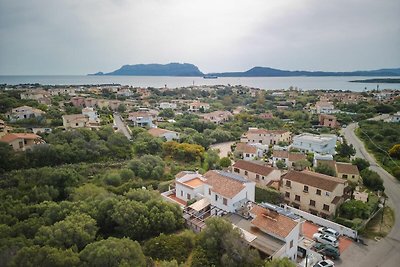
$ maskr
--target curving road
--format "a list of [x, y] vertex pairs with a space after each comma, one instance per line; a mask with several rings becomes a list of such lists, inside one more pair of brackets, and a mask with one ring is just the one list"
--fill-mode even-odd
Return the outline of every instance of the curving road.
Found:
[[400, 266], [400, 182], [378, 165], [374, 157], [368, 153], [364, 145], [355, 134], [354, 131], [358, 126], [356, 123], [352, 123], [342, 131], [348, 143], [352, 144], [356, 150], [356, 156], [367, 160], [371, 164], [370, 169], [378, 173], [384, 182], [385, 192], [389, 198], [388, 204], [394, 209], [395, 215], [395, 224], [388, 236], [378, 242], [372, 240], [368, 242], [369, 246], [358, 247], [358, 249], [352, 251], [352, 255], [345, 255], [349, 264], [345, 264], [354, 267], [358, 266], [363, 267], [368, 266], [391, 267]]
[[132, 140], [132, 137], [128, 127], [124, 122], [122, 118], [119, 114], [115, 113], [114, 112], [113, 118], [114, 116], [114, 124], [118, 129], [118, 131], [124, 134], [128, 140]]

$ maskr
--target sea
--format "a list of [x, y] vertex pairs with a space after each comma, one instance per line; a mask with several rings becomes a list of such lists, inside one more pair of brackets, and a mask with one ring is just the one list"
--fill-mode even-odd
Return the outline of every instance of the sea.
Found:
[[[38, 83], [44, 85], [82, 85], [115, 84], [128, 85], [136, 87], [173, 88], [192, 86], [211, 85], [240, 85], [263, 89], [267, 90], [297, 88], [303, 90], [315, 90], [319, 89], [328, 90], [347, 90], [360, 92], [362, 91], [376, 89], [395, 89], [400, 90], [400, 83], [395, 84], [356, 83], [348, 81], [378, 78], [382, 77], [285, 77], [220, 77], [216, 79], [205, 79], [202, 77], [182, 77], [160, 76], [81, 76], [0, 76], [0, 84], [16, 85], [21, 84], [31, 84]], [[400, 78], [398, 77], [383, 77], [386, 78]]]

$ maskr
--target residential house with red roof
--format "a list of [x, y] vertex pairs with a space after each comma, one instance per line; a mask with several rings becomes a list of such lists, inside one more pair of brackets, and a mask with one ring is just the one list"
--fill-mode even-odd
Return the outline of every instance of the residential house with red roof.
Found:
[[39, 144], [43, 144], [44, 142], [40, 136], [35, 134], [29, 133], [9, 133], [11, 134], [7, 134], [0, 138], [0, 142], [2, 142], [6, 143], [14, 149], [12, 150], [19, 151], [24, 151], [32, 149], [32, 147]]
[[177, 132], [164, 129], [160, 128], [152, 128], [148, 130], [148, 132], [149, 134], [155, 137], [164, 138], [168, 141], [177, 140], [181, 139], [180, 138], [180, 134]]
[[275, 168], [278, 161], [283, 161], [289, 169], [292, 169], [293, 168], [295, 163], [301, 161], [306, 160], [306, 156], [304, 154], [298, 153], [293, 153], [288, 151], [282, 150], [275, 150], [273, 151], [272, 160], [272, 164]]
[[282, 184], [280, 190], [284, 195], [284, 199], [286, 203], [296, 208], [306, 211], [324, 218], [329, 218], [334, 215], [338, 207], [349, 195], [348, 181], [344, 179], [305, 170], [303, 171], [290, 171], [282, 176]]
[[279, 143], [280, 142], [290, 142], [291, 140], [291, 132], [284, 130], [270, 130], [254, 128], [249, 128], [249, 130], [241, 136], [241, 142], [248, 143], [259, 143], [265, 145], [275, 145]]
[[257, 183], [257, 185], [268, 186], [275, 181], [279, 181], [281, 176], [281, 171], [275, 168], [269, 166], [263, 165], [260, 163], [252, 162], [250, 161], [240, 160], [235, 162], [232, 166], [233, 172], [246, 178]]

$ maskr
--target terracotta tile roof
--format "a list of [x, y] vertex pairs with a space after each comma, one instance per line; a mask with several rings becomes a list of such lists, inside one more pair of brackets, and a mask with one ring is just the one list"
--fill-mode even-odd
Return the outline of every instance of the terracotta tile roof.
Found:
[[193, 188], [195, 188], [199, 186], [203, 185], [204, 182], [199, 178], [197, 177], [188, 181], [184, 182], [183, 183]]
[[177, 179], [181, 178], [186, 175], [189, 174], [195, 174], [195, 172], [189, 171], [180, 171], [180, 172], [175, 175], [175, 176]]
[[3, 136], [0, 140], [1, 142], [5, 142], [8, 143], [17, 139], [40, 139], [42, 138], [38, 135], [30, 133], [13, 133]]
[[274, 150], [273, 153], [273, 157], [282, 158], [288, 158], [289, 151], [288, 153], [288, 151], [280, 150]]
[[306, 160], [306, 156], [304, 154], [296, 153], [289, 153], [289, 161], [293, 162], [297, 161]]
[[148, 133], [153, 136], [158, 137], [166, 133], [176, 133], [176, 132], [160, 128], [152, 128], [148, 130]]
[[317, 160], [317, 166], [322, 165], [326, 165], [330, 167], [336, 172], [336, 161], [334, 160]]
[[68, 121], [77, 121], [75, 120], [82, 121], [86, 121], [88, 120], [88, 116], [87, 115], [79, 114], [71, 114], [69, 115], [63, 115], [62, 118], [67, 120]]
[[242, 169], [255, 173], [265, 176], [269, 175], [274, 169], [274, 168], [247, 161], [241, 160], [239, 160], [233, 164], [233, 168], [234, 167], [241, 169]]
[[155, 116], [151, 113], [146, 111], [140, 111], [138, 112], [133, 112], [129, 113], [129, 118], [136, 117], [151, 117]]
[[257, 148], [253, 146], [251, 146], [245, 143], [238, 143], [235, 150], [240, 152], [245, 153], [255, 154], [257, 152]]
[[353, 165], [349, 163], [336, 162], [336, 168], [338, 173], [342, 173], [349, 174], [359, 175], [359, 171], [356, 165]]
[[221, 172], [219, 173], [216, 171], [212, 170], [205, 173], [204, 176], [206, 179], [206, 183], [210, 185], [212, 191], [217, 193], [223, 196], [228, 198], [232, 198], [245, 188], [244, 182], [242, 182], [236, 179], [231, 178], [228, 176], [222, 175]]
[[318, 173], [305, 170], [300, 172], [298, 171], [290, 171], [281, 178], [307, 185], [327, 191], [331, 192], [340, 184], [345, 184], [347, 180], [339, 178], [326, 175]]
[[291, 219], [274, 211], [261, 207], [257, 205], [254, 205], [250, 212], [256, 216], [251, 223], [258, 228], [263, 231], [283, 238], [286, 238], [297, 225], [297, 223]]

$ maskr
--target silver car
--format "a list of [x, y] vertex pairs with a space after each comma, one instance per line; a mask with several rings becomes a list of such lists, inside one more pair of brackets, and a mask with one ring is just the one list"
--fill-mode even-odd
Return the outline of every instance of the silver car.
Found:
[[329, 235], [319, 233], [315, 233], [313, 236], [313, 239], [320, 243], [327, 244], [331, 245], [336, 248], [339, 246], [338, 240], [334, 237]]
[[319, 229], [318, 227], [318, 232], [324, 234], [330, 235], [336, 238], [339, 238], [340, 234], [339, 232], [331, 228], [325, 227], [320, 227]]

